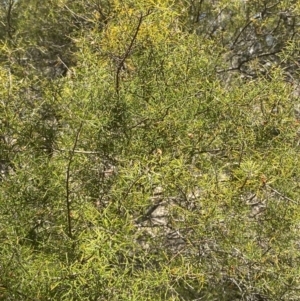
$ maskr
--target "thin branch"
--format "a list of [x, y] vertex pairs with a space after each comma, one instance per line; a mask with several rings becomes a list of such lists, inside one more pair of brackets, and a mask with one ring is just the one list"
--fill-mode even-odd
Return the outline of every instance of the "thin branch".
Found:
[[83, 20], [87, 22], [96, 23], [91, 19], [85, 18], [85, 17], [76, 13], [72, 10], [66, 5], [63, 6], [76, 18]]
[[101, 152], [95, 151], [90, 151], [78, 150], [72, 149], [71, 151], [67, 149], [56, 149], [57, 151], [64, 152], [73, 152], [75, 155], [75, 153], [82, 154], [101, 154]]
[[10, 39], [12, 39], [12, 34], [11, 34], [15, 29], [12, 25], [12, 10], [15, 3], [14, 0], [10, 0], [8, 3], [8, 8], [6, 17], [7, 25], [7, 32]]
[[58, 63], [61, 63], [66, 69], [66, 70], [70, 72], [70, 70], [63, 60], [61, 59], [59, 55], [57, 56], [58, 60]]
[[70, 151], [70, 155], [67, 168], [66, 175], [66, 205], [67, 211], [68, 231], [68, 235], [71, 239], [72, 237], [72, 228], [71, 213], [71, 209], [70, 202], [71, 204], [70, 195], [70, 178], [71, 164], [72, 164], [75, 152], [75, 149], [77, 145], [79, 138], [80, 133], [83, 125], [82, 121], [77, 132], [72, 150]]
[[245, 59], [241, 61], [237, 67], [234, 67], [226, 69], [217, 70], [216, 72], [219, 73], [234, 71], [238, 71], [242, 72], [241, 67], [245, 64], [254, 60], [258, 58], [274, 55], [276, 55], [281, 52], [282, 52], [282, 49], [277, 50], [272, 52], [267, 52], [255, 55], [251, 57]]
[[144, 15], [141, 13], [139, 18], [137, 27], [136, 28], [129, 44], [125, 52], [121, 58], [118, 64], [116, 74], [116, 90], [117, 94], [119, 94], [120, 84], [120, 73], [123, 67], [126, 60], [129, 56], [132, 50], [134, 44], [137, 38], [137, 36], [141, 26], [143, 18], [150, 14], [150, 10], [146, 15]]
[[234, 40], [232, 44], [231, 48], [232, 50], [239, 39], [242, 34], [246, 29], [253, 21], [254, 20], [249, 20], [251, 21], [248, 21], [246, 25], [241, 29]]
[[266, 188], [267, 186], [270, 190], [284, 199], [295, 204], [298, 204], [298, 201], [296, 201], [286, 196], [280, 192], [269, 185], [267, 183]]

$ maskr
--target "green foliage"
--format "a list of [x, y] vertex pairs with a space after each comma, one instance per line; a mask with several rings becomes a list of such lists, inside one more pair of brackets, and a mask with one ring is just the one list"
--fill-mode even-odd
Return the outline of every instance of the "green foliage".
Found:
[[295, 1], [165, 1], [34, 1], [10, 0], [1, 6], [0, 41], [1, 48], [0, 79], [0, 300], [246, 300], [298, 300], [299, 274], [299, 159], [298, 75], [297, 70], [299, 4]]

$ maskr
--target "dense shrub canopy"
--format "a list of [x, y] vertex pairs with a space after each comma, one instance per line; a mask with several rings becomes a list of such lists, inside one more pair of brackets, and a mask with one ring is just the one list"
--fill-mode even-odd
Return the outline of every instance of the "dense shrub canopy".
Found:
[[60, 0], [43, 1], [31, 0], [0, 1], [0, 246], [0, 300], [222, 300], [226, 301], [299, 300], [299, 177], [300, 163], [298, 158], [299, 144], [299, 22], [300, 6], [298, 1], [212, 1]]

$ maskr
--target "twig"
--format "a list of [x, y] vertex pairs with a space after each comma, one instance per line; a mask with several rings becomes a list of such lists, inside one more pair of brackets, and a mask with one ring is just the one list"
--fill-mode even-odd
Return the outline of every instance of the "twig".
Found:
[[139, 31], [142, 23], [143, 18], [150, 14], [150, 10], [146, 15], [143, 15], [141, 12], [138, 22], [138, 24], [135, 30], [131, 40], [125, 52], [121, 58], [118, 64], [116, 74], [116, 90], [117, 94], [119, 94], [120, 84], [120, 73], [123, 67], [126, 60], [129, 56], [129, 55], [132, 50], [134, 43], [135, 42]]
[[83, 17], [83, 16], [76, 13], [72, 10], [66, 5], [64, 5], [64, 9], [65, 8], [75, 17], [79, 19], [81, 19], [87, 22], [91, 22], [94, 23], [94, 21], [90, 19]]
[[266, 184], [266, 188], [267, 186], [271, 191], [275, 193], [284, 199], [295, 204], [298, 204], [298, 201], [296, 201], [286, 196], [277, 190], [271, 187], [270, 185]]
[[282, 52], [282, 49], [271, 52], [267, 52], [255, 55], [251, 56], [253, 57], [246, 58], [240, 62], [239, 63], [237, 67], [234, 67], [226, 69], [219, 70], [215, 71], [219, 74], [220, 73], [235, 71], [239, 71], [242, 72], [241, 67], [245, 64], [250, 62], [256, 59], [267, 56], [276, 55], [281, 52]]
[[75, 149], [77, 145], [79, 137], [83, 125], [82, 121], [77, 132], [72, 150], [70, 151], [70, 155], [67, 168], [66, 175], [66, 205], [67, 211], [68, 231], [68, 235], [71, 239], [72, 237], [71, 210], [70, 202], [71, 204], [70, 197], [70, 176], [71, 164], [72, 164], [75, 152]]
[[246, 28], [254, 21], [250, 19], [250, 21], [248, 21], [246, 25], [241, 29], [234, 40], [234, 42], [232, 44], [231, 49], [233, 49], [238, 40], [242, 34], [246, 29]]
[[57, 56], [59, 63], [61, 63], [66, 69], [66, 70], [70, 72], [70, 69], [68, 67], [60, 57], [61, 56]]
[[67, 149], [56, 149], [57, 151], [64, 152], [71, 152], [81, 154], [101, 154], [101, 152], [97, 151], [90, 151], [78, 150], [72, 149], [71, 151]]
[[8, 3], [8, 8], [6, 17], [7, 23], [7, 32], [10, 39], [12, 39], [12, 34], [11, 34], [15, 29], [12, 25], [12, 10], [15, 3], [13, 0], [10, 0]]

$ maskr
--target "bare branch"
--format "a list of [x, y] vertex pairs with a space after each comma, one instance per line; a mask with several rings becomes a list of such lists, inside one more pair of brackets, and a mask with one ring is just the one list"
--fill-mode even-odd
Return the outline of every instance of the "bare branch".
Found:
[[120, 84], [120, 73], [123, 67], [126, 60], [129, 56], [132, 50], [134, 44], [137, 38], [137, 36], [141, 26], [143, 18], [149, 15], [150, 14], [150, 10], [146, 15], [143, 15], [141, 12], [138, 22], [138, 24], [135, 30], [131, 40], [125, 52], [118, 63], [116, 74], [116, 90], [117, 94], [119, 94]]

